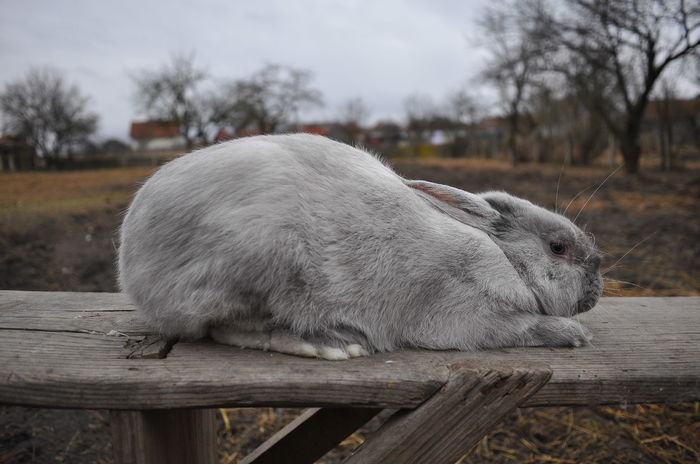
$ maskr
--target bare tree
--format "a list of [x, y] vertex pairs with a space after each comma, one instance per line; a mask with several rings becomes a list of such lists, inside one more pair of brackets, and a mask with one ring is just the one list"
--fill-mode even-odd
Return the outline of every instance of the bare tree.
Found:
[[532, 113], [535, 126], [535, 134], [536, 143], [535, 152], [535, 161], [540, 162], [554, 161], [552, 156], [556, 146], [563, 144], [565, 146], [563, 163], [571, 164], [573, 160], [573, 137], [571, 131], [574, 122], [564, 117], [566, 112], [563, 101], [559, 101], [555, 92], [549, 86], [540, 86], [528, 97], [528, 105]]
[[172, 56], [170, 61], [155, 70], [143, 70], [132, 77], [136, 87], [135, 94], [135, 100], [138, 108], [151, 118], [170, 121], [178, 124], [180, 134], [184, 139], [188, 148], [192, 147], [196, 139], [202, 136], [202, 128], [203, 120], [201, 112], [203, 103], [199, 90], [200, 85], [207, 77], [207, 72], [203, 69], [195, 66], [195, 55], [176, 54]]
[[605, 149], [606, 138], [599, 135], [607, 133], [605, 127], [600, 117], [595, 113], [590, 111], [582, 101], [582, 96], [567, 88], [562, 90], [545, 85], [540, 85], [530, 96], [528, 100], [530, 119], [534, 127], [532, 132], [535, 151], [535, 159], [539, 162], [554, 161], [558, 154], [563, 154], [560, 159], [567, 165], [575, 164], [590, 165]]
[[227, 94], [230, 101], [233, 105], [233, 111], [240, 117], [244, 124], [254, 124], [262, 133], [274, 133], [282, 124], [292, 122], [298, 115], [299, 111], [310, 107], [323, 105], [322, 93], [310, 85], [313, 77], [311, 71], [274, 64], [269, 64], [247, 78], [239, 79], [229, 85]]
[[0, 96], [0, 110], [2, 111], [5, 131], [24, 138], [29, 146], [33, 147], [37, 156], [50, 160], [62, 157], [70, 158], [78, 147], [84, 145], [97, 128], [98, 115], [88, 110], [89, 99], [80, 92], [77, 86], [67, 84], [59, 72], [49, 68], [34, 68], [29, 71], [24, 78], [7, 84]]
[[340, 105], [339, 112], [339, 120], [344, 127], [353, 143], [361, 142], [362, 127], [366, 122], [369, 116], [369, 110], [361, 97], [356, 97], [347, 100]]
[[406, 115], [406, 118], [409, 125], [413, 122], [417, 124], [429, 120], [435, 116], [437, 112], [437, 106], [430, 95], [418, 92], [414, 92], [403, 100], [403, 104]]
[[347, 100], [340, 105], [339, 112], [339, 118], [342, 124], [349, 126], [360, 127], [365, 123], [369, 116], [370, 111], [361, 97], [356, 97]]
[[496, 7], [489, 8], [479, 23], [482, 39], [490, 54], [490, 57], [481, 76], [494, 85], [498, 90], [508, 126], [507, 144], [509, 161], [514, 165], [521, 161], [522, 156], [518, 149], [518, 140], [525, 103], [531, 90], [535, 87], [537, 74], [541, 66], [542, 51], [539, 43], [527, 34], [526, 24], [517, 3], [513, 2], [505, 2]]
[[475, 155], [477, 152], [477, 139], [474, 132], [477, 124], [482, 116], [483, 112], [481, 106], [473, 95], [465, 86], [456, 90], [447, 93], [444, 99], [444, 122], [452, 128], [449, 138], [449, 145], [447, 153], [453, 157], [459, 157], [469, 155]]
[[200, 144], [207, 144], [212, 142], [222, 129], [227, 131], [231, 134], [235, 134], [238, 129], [245, 125], [247, 116], [243, 113], [241, 108], [230, 97], [224, 89], [216, 88], [204, 93], [193, 101], [193, 105], [195, 109], [193, 113], [195, 117], [193, 121], [195, 138]]
[[434, 120], [438, 114], [438, 110], [437, 106], [430, 95], [416, 92], [404, 98], [403, 104], [406, 115], [407, 127], [411, 143], [418, 154], [419, 146], [420, 142], [430, 137]]
[[477, 123], [481, 116], [482, 112], [482, 108], [472, 94], [465, 88], [459, 88], [461, 89], [448, 93], [446, 97], [446, 101], [447, 115], [454, 120], [462, 124], [471, 125]]
[[628, 174], [638, 172], [641, 152], [640, 135], [643, 118], [654, 86], [671, 64], [697, 53], [700, 42], [700, 3], [681, 0], [566, 0], [566, 8], [560, 8], [562, 3], [532, 0], [527, 8], [520, 9], [531, 19], [530, 40], [536, 42], [545, 40], [551, 48], [548, 52], [553, 69], [567, 76], [568, 80], [578, 89], [591, 109], [597, 112], [618, 140]]
[[669, 171], [673, 166], [674, 157], [673, 150], [673, 119], [672, 119], [675, 102], [678, 96], [676, 86], [670, 79], [663, 79], [659, 91], [659, 97], [656, 102], [655, 109], [658, 128], [658, 138], [660, 147], [661, 161], [660, 166], [662, 170]]

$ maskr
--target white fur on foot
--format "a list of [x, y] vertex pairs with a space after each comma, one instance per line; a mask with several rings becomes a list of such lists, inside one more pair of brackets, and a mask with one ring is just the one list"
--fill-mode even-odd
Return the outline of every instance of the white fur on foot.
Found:
[[346, 347], [346, 351], [350, 358], [356, 357], [369, 356], [369, 352], [362, 346], [358, 344], [351, 344], [347, 346]]
[[244, 331], [225, 326], [210, 328], [210, 336], [217, 342], [241, 347], [272, 351], [305, 357], [316, 357], [328, 360], [346, 360], [350, 358], [370, 355], [368, 350], [358, 344], [349, 344], [345, 349], [333, 347], [315, 345], [295, 336], [283, 331]]
[[270, 340], [271, 350], [283, 353], [306, 357], [315, 357], [319, 355], [316, 346], [301, 339], [284, 332], [277, 331], [273, 331]]
[[331, 360], [346, 360], [349, 358], [348, 354], [343, 350], [339, 348], [325, 347], [320, 347], [318, 350], [318, 356], [324, 359]]
[[316, 347], [311, 344], [303, 342], [298, 345], [292, 349], [293, 350], [288, 353], [293, 354], [300, 356], [309, 357], [314, 357], [319, 356]]

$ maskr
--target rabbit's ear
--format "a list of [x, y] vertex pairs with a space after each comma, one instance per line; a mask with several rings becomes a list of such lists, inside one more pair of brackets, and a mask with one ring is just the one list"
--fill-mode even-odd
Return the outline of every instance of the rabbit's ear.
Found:
[[488, 202], [479, 196], [450, 186], [423, 181], [409, 180], [404, 180], [404, 183], [409, 187], [421, 192], [423, 197], [427, 199], [437, 206], [435, 200], [458, 209], [471, 215], [489, 221], [497, 218], [499, 214]]

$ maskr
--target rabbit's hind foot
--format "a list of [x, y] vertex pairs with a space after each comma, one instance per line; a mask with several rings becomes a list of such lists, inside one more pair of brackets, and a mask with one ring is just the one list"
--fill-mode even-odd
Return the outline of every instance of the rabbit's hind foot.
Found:
[[230, 345], [267, 351], [272, 351], [304, 357], [315, 357], [330, 360], [345, 360], [356, 357], [367, 356], [371, 353], [360, 344], [349, 344], [342, 346], [329, 346], [308, 341], [286, 332], [277, 330], [267, 331], [244, 331], [231, 327], [215, 327], [210, 330], [210, 335], [216, 342]]

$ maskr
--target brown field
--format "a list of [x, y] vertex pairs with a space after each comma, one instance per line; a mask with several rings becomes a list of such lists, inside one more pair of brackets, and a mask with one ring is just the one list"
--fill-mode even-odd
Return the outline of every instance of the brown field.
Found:
[[138, 168], [110, 169], [89, 171], [61, 172], [25, 172], [2, 175], [2, 183], [0, 183], [0, 213], [4, 217], [20, 215], [35, 215], [65, 213], [84, 213], [89, 211], [109, 209], [111, 205], [126, 205], [134, 190], [156, 168], [150, 167], [140, 167]]
[[[611, 267], [606, 284], [607, 295], [700, 295], [700, 218], [698, 202], [700, 195], [700, 169], [663, 173], [648, 168], [640, 177], [629, 177], [619, 172], [612, 176], [589, 202], [589, 195], [612, 170], [604, 167], [575, 168], [526, 164], [514, 169], [500, 161], [431, 159], [421, 160], [394, 160], [395, 169], [404, 176], [449, 184], [471, 191], [506, 190], [549, 208], [565, 209], [572, 218], [580, 213], [577, 222], [595, 235], [598, 244], [607, 254], [604, 267]], [[77, 172], [0, 174], [0, 289], [96, 291], [116, 291], [114, 276], [115, 233], [131, 194], [154, 168], [134, 168]], [[547, 462], [566, 463], [688, 463], [700, 461], [700, 403], [671, 405], [641, 405], [583, 408], [533, 408], [518, 411], [485, 439], [463, 463]], [[107, 412], [60, 411], [8, 407], [0, 408], [0, 463], [111, 462]], [[222, 463], [234, 463], [294, 416], [295, 411], [269, 408], [219, 410], [219, 440]], [[358, 432], [345, 441], [342, 449], [327, 455], [324, 462], [337, 462], [363, 439], [363, 432]]]

